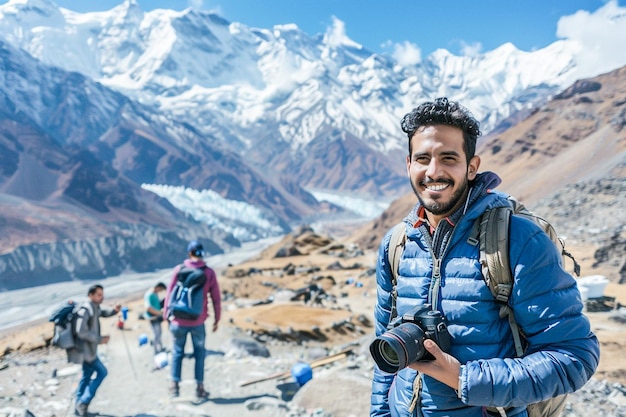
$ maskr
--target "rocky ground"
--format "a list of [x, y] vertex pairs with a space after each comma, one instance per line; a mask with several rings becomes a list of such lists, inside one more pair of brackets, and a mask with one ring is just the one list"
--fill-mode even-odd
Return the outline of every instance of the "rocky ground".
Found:
[[[375, 299], [373, 273], [373, 253], [364, 253], [355, 247], [303, 230], [300, 234], [270, 247], [255, 259], [218, 271], [223, 292], [223, 319], [218, 331], [207, 336], [206, 386], [211, 395], [208, 401], [200, 404], [193, 402], [193, 360], [184, 360], [182, 392], [179, 399], [171, 400], [167, 393], [169, 366], [157, 368], [150, 345], [139, 345], [140, 335], [151, 335], [148, 323], [138, 318], [142, 306], [139, 297], [104, 302], [121, 302], [131, 310], [122, 331], [115, 326], [117, 318], [102, 319], [103, 331], [111, 335], [111, 342], [99, 351], [110, 372], [89, 410], [104, 416], [164, 417], [169, 416], [285, 416], [324, 416], [347, 417], [368, 415], [370, 383], [373, 365], [368, 349], [373, 333], [370, 320]], [[65, 416], [73, 414], [72, 394], [80, 375], [80, 368], [66, 363], [65, 352], [47, 345], [52, 333], [52, 324], [43, 322], [3, 332], [0, 338], [0, 416]], [[623, 354], [626, 341], [626, 314], [616, 303], [626, 304], [626, 286], [611, 283], [608, 289], [616, 298], [596, 303], [588, 313], [602, 346], [601, 364], [595, 377], [580, 391], [570, 396], [565, 416], [626, 416], [626, 359]], [[312, 368], [312, 379], [301, 386], [295, 379], [294, 365], [306, 363]], [[305, 304], [306, 289], [316, 290]], [[169, 333], [164, 331], [166, 345], [170, 344]]]
[[579, 182], [562, 187], [557, 193], [533, 206], [532, 210], [548, 218], [565, 240], [566, 247], [571, 250], [579, 261], [587, 263], [582, 274], [603, 274], [613, 282], [626, 284], [626, 213], [624, 209], [626, 205], [626, 166], [622, 166], [620, 173], [594, 181]]

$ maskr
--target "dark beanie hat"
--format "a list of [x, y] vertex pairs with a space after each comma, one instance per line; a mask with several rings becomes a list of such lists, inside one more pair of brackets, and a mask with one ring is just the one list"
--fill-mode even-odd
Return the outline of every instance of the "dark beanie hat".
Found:
[[202, 257], [204, 256], [204, 252], [203, 245], [197, 241], [194, 240], [189, 243], [187, 247], [187, 252], [192, 254], [193, 255], [198, 257]]

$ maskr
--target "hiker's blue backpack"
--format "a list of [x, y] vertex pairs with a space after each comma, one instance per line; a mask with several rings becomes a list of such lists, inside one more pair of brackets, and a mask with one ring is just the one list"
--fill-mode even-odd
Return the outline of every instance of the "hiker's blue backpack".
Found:
[[198, 318], [203, 309], [203, 305], [205, 302], [205, 295], [203, 290], [206, 279], [205, 271], [207, 267], [195, 268], [182, 265], [177, 275], [176, 283], [170, 295], [168, 306], [169, 315], [179, 319], [194, 320]]

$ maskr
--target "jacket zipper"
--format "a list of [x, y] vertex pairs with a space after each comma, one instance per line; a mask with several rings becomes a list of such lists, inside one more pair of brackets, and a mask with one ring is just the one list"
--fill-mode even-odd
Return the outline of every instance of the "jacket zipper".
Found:
[[[441, 282], [441, 269], [442, 261], [445, 257], [455, 232], [456, 226], [450, 231], [450, 236], [440, 258], [435, 255], [433, 248], [433, 237], [430, 236], [430, 233], [425, 234], [429, 251], [433, 260], [433, 268], [427, 301], [431, 304], [433, 311], [438, 309], [438, 299]], [[436, 228], [435, 234], [439, 231]]]

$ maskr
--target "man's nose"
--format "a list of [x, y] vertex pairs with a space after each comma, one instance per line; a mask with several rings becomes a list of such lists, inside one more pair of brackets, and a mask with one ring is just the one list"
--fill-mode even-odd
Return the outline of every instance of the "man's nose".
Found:
[[440, 165], [438, 161], [434, 158], [432, 159], [431, 159], [428, 165], [427, 169], [425, 173], [426, 176], [433, 179], [438, 177], [439, 175]]

